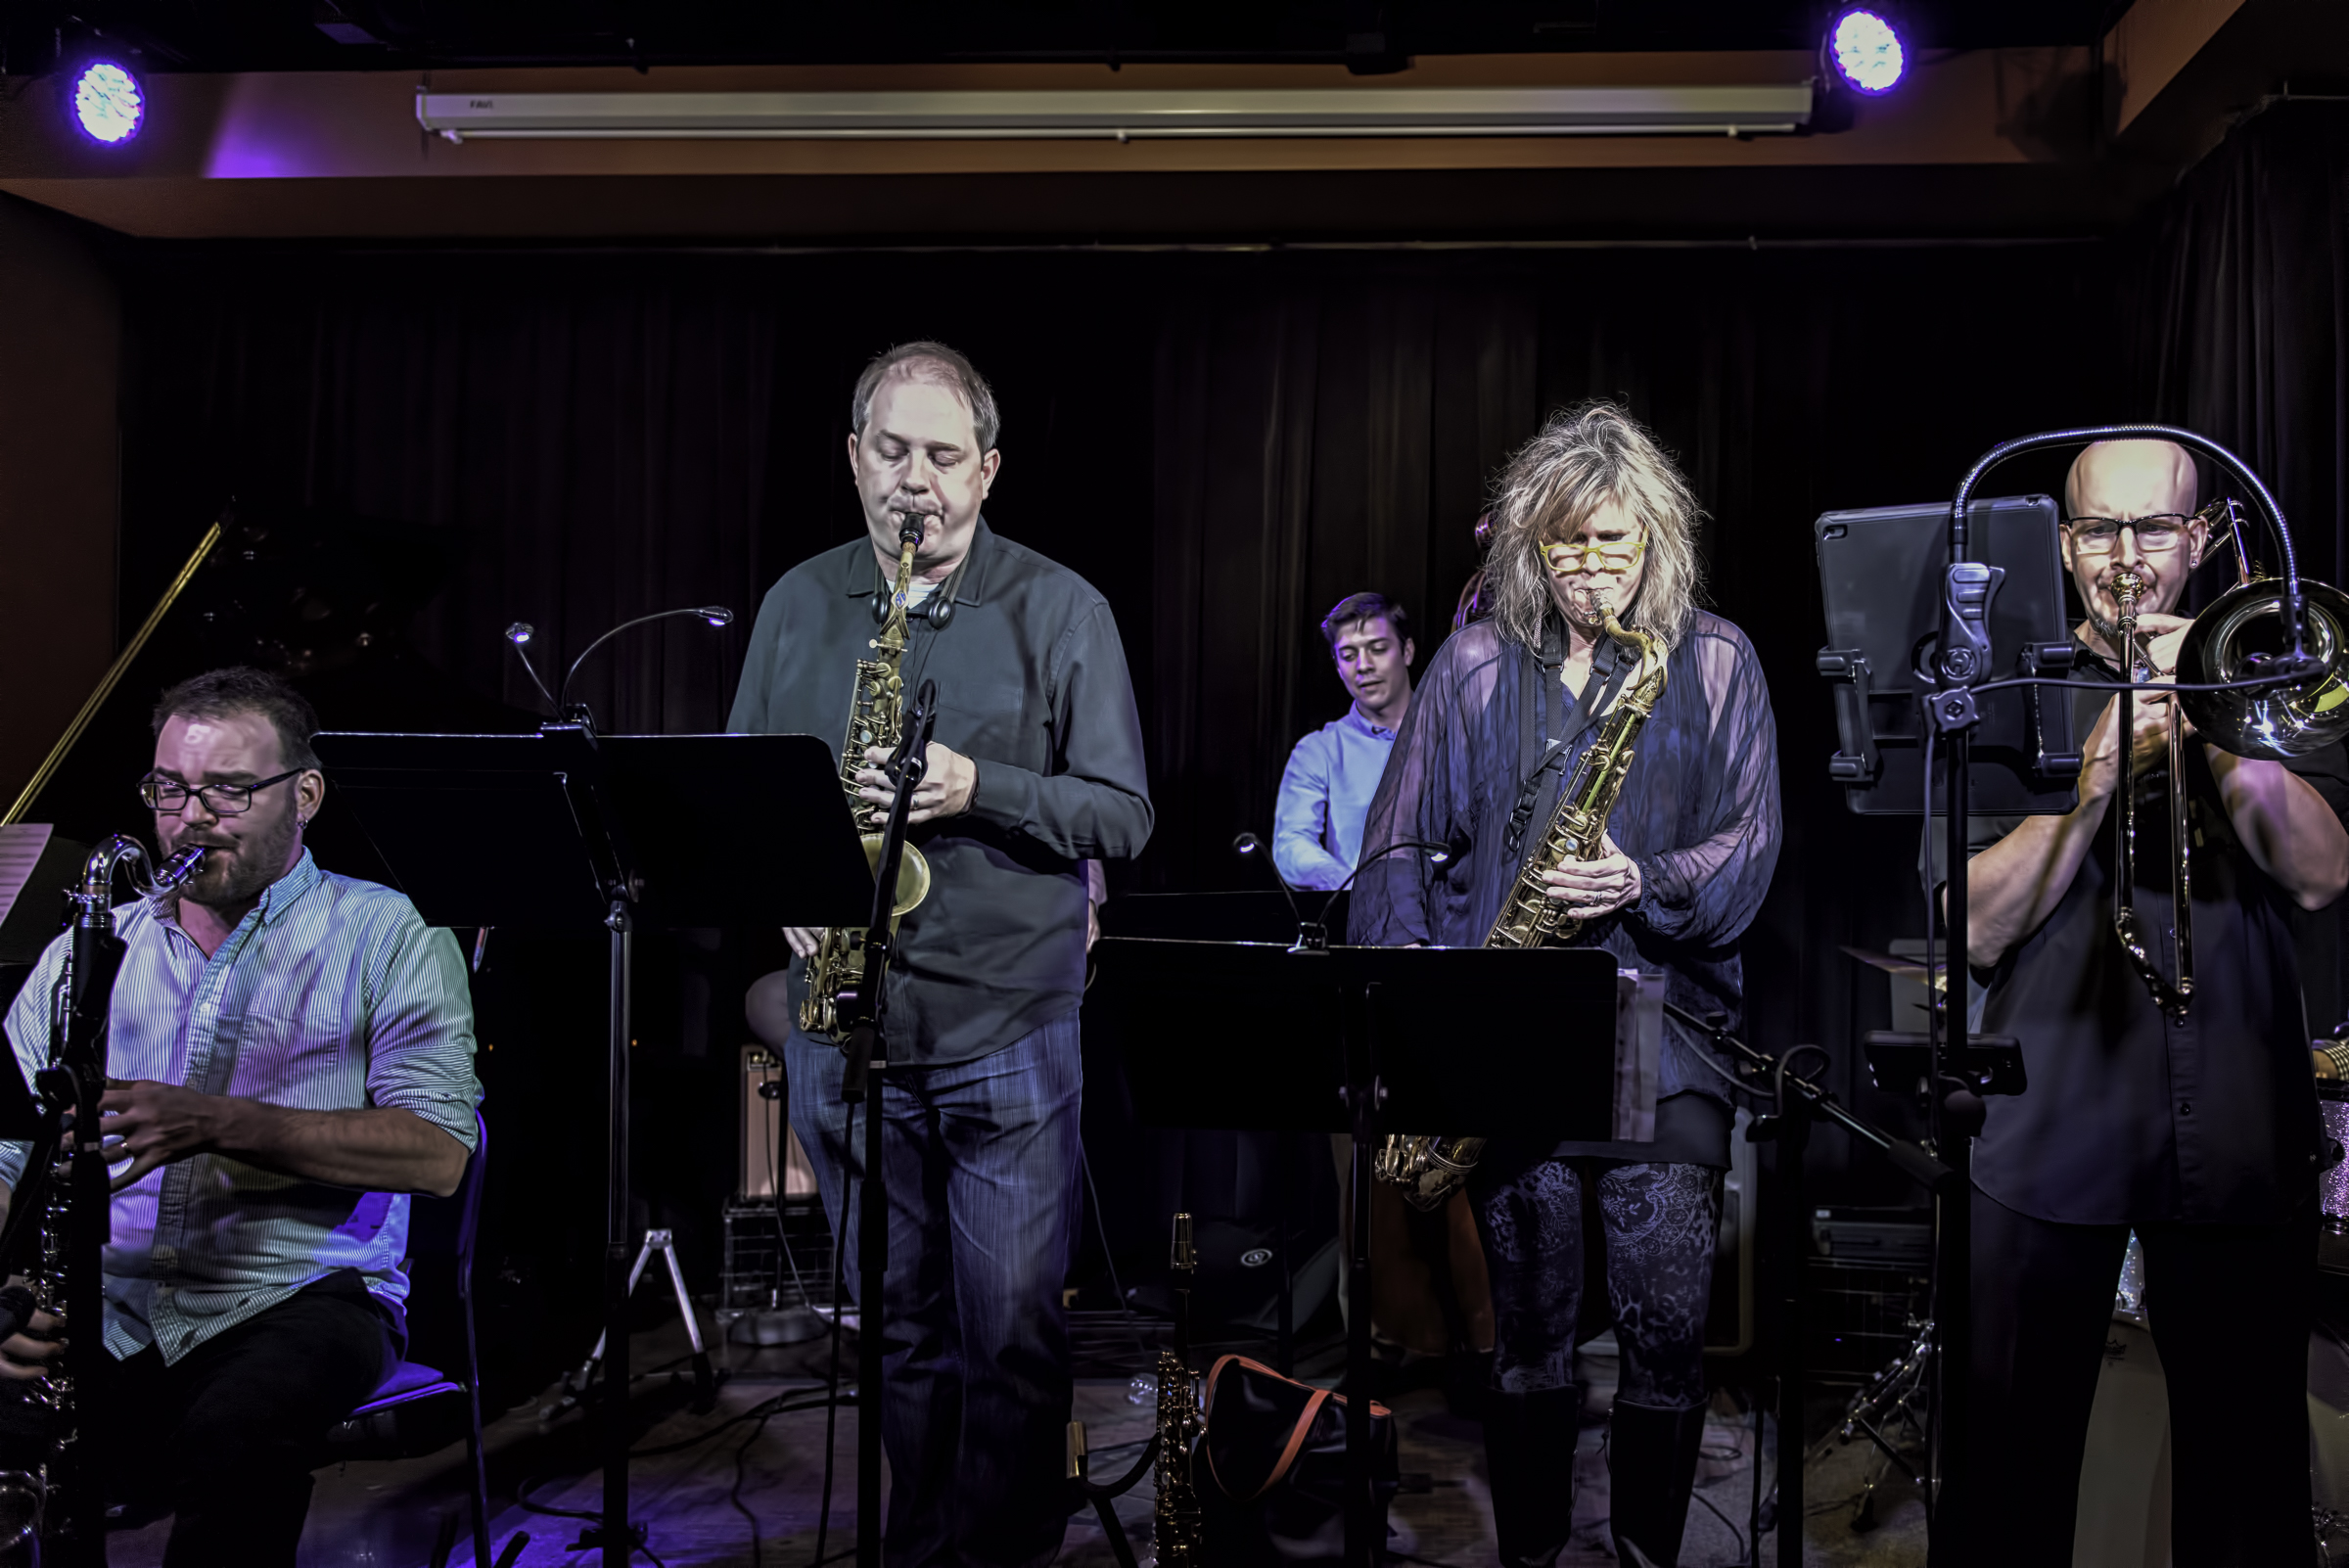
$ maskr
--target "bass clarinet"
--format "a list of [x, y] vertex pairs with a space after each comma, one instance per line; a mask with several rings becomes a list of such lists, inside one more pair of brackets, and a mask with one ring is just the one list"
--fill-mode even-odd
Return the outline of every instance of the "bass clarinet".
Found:
[[0, 1257], [15, 1260], [19, 1233], [37, 1210], [38, 1252], [22, 1270], [39, 1308], [59, 1318], [69, 1339], [64, 1367], [35, 1381], [29, 1396], [41, 1412], [48, 1442], [40, 1473], [0, 1473], [0, 1563], [45, 1563], [57, 1568], [104, 1560], [105, 1502], [100, 1472], [81, 1441], [77, 1381], [104, 1355], [101, 1262], [111, 1196], [98, 1103], [107, 1086], [107, 1032], [112, 991], [125, 945], [115, 933], [114, 887], [117, 871], [128, 869], [133, 890], [151, 904], [166, 899], [199, 870], [206, 851], [200, 846], [181, 851], [153, 872], [145, 849], [131, 838], [115, 835], [88, 854], [78, 886], [68, 893], [72, 917], [66, 956], [52, 997], [50, 1057], [33, 1084], [47, 1128], [32, 1147], [0, 1246]]

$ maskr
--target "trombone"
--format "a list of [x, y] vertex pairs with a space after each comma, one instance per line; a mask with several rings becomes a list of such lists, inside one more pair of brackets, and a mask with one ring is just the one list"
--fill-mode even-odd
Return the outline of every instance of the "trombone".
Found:
[[2236, 501], [2225, 497], [2204, 508], [2197, 519], [2212, 527], [2223, 516], [2227, 527], [2208, 560], [2232, 546], [2236, 556], [2237, 582], [2197, 616], [2182, 641], [2173, 678], [2176, 688], [2167, 722], [2171, 841], [2173, 852], [2172, 980], [2156, 963], [2134, 905], [2136, 811], [2133, 684], [2155, 674], [2138, 643], [2139, 602], [2147, 586], [2135, 569], [2123, 568], [2112, 579], [2128, 681], [2120, 690], [2116, 728], [2121, 744], [2113, 924], [2124, 952], [2158, 1007], [2177, 1018], [2186, 1015], [2193, 994], [2189, 827], [2184, 778], [2185, 733], [2180, 715], [2191, 721], [2199, 738], [2239, 757], [2280, 761], [2309, 756], [2349, 735], [2349, 594], [2305, 577], [2297, 580], [2312, 669], [2292, 680], [2261, 679], [2271, 663], [2295, 651], [2297, 642], [2283, 581], [2256, 573], [2248, 553]]

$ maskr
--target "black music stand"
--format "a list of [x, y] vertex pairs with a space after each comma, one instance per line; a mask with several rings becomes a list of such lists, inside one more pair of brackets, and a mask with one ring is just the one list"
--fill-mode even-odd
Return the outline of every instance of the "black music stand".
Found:
[[1614, 955], [1597, 948], [1534, 949], [1338, 947], [1317, 951], [1271, 945], [1104, 938], [1096, 946], [1098, 1001], [1117, 1030], [1137, 1109], [1145, 1126], [1352, 1132], [1353, 1225], [1348, 1242], [1347, 1560], [1350, 1568], [1371, 1568], [1375, 1550], [1368, 1397], [1370, 1374], [1369, 1189], [1373, 1141], [1387, 1128], [1493, 1137], [1605, 1140], [1614, 1136], [1618, 972]]
[[582, 1545], [601, 1545], [606, 1568], [624, 1568], [642, 1538], [627, 1518], [627, 1278], [629, 1267], [628, 1082], [632, 935], [638, 925], [852, 925], [868, 917], [874, 885], [826, 743], [808, 735], [599, 736], [585, 723], [546, 723], [535, 735], [321, 734], [313, 742], [338, 797], [346, 801], [397, 884], [432, 926], [509, 926], [546, 932], [609, 931], [609, 1154], [605, 1277], [604, 1510], [601, 1528], [582, 1535]]

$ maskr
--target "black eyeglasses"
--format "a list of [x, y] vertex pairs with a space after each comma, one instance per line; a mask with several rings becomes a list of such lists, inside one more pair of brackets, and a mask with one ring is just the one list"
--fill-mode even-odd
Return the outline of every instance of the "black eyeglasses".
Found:
[[2177, 548], [2195, 517], [2172, 513], [2126, 520], [2084, 516], [2068, 520], [2076, 551], [2087, 554], [2104, 554], [2114, 548], [2123, 528], [2133, 531], [2140, 551], [2157, 555]]
[[139, 797], [145, 806], [160, 812], [181, 814], [190, 796], [198, 797], [207, 811], [217, 817], [241, 814], [250, 810], [254, 793], [299, 776], [307, 769], [296, 768], [250, 785], [214, 784], [192, 788], [184, 782], [152, 772], [139, 781]]

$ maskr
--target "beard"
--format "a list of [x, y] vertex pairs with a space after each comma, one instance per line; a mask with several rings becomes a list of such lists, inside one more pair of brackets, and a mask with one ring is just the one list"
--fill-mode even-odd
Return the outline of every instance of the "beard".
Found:
[[178, 898], [206, 907], [223, 909], [252, 901], [284, 872], [299, 829], [292, 810], [285, 810], [266, 829], [236, 840], [210, 829], [184, 828], [165, 848], [166, 855], [200, 844], [209, 851], [199, 872], [179, 889]]

